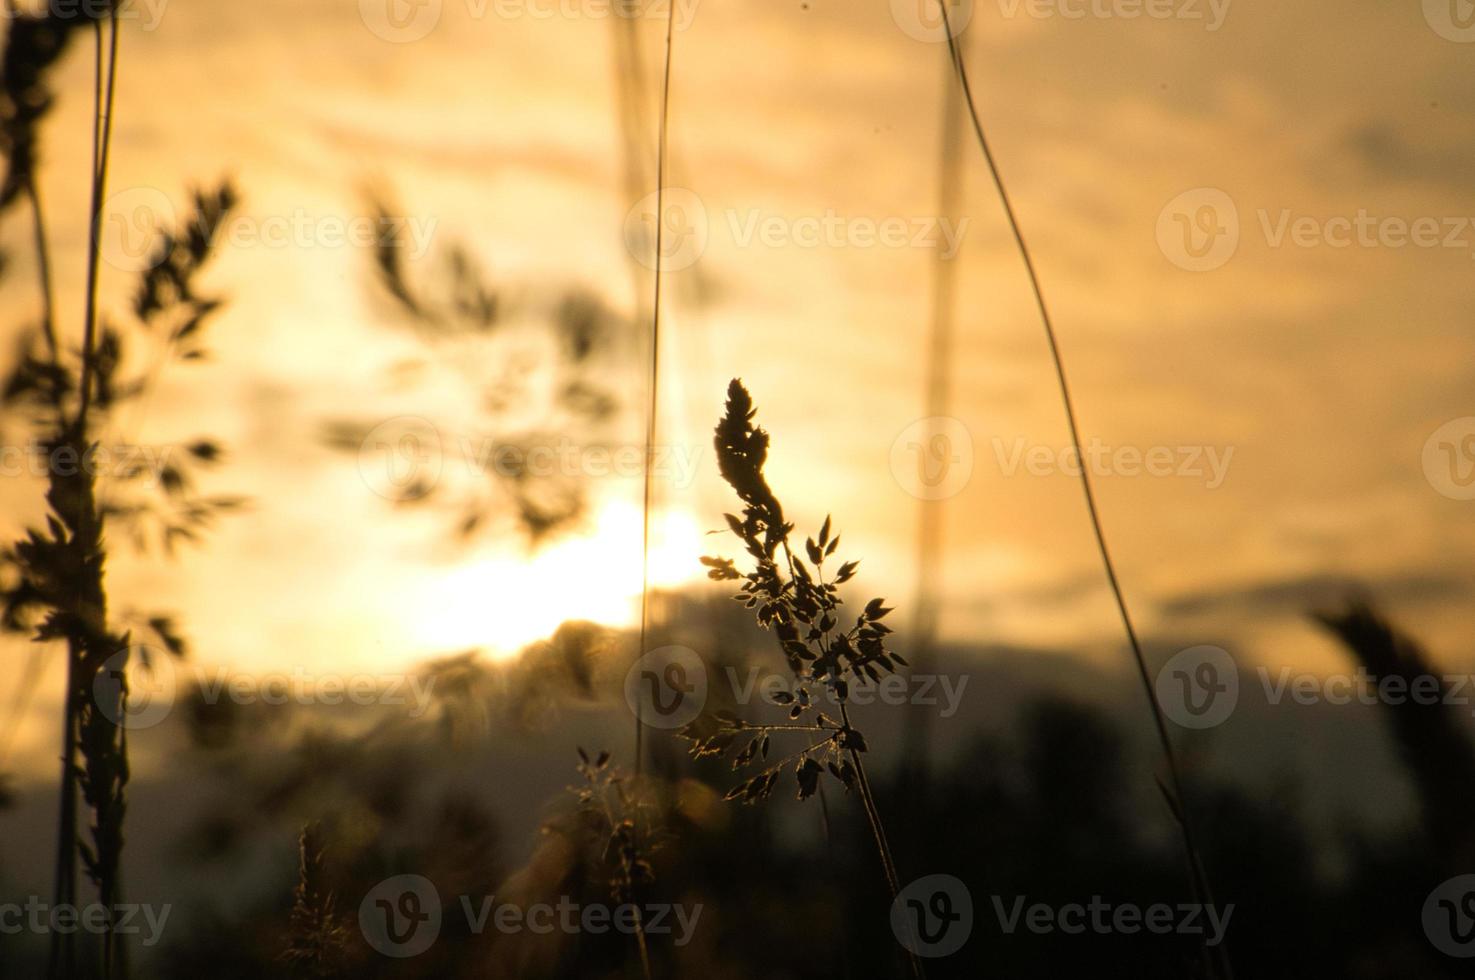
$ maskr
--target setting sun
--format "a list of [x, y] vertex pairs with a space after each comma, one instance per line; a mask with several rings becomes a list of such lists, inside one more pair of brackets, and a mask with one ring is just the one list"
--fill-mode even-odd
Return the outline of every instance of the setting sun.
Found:
[[[414, 608], [424, 611], [417, 646], [450, 652], [475, 647], [496, 658], [510, 657], [525, 645], [551, 635], [563, 621], [585, 619], [614, 627], [627, 627], [638, 621], [642, 583], [641, 566], [642, 524], [640, 507], [620, 499], [601, 504], [587, 531], [573, 533], [529, 555], [511, 552], [483, 555], [446, 574], [443, 578], [419, 583]], [[652, 518], [649, 570], [651, 588], [673, 588], [705, 577], [698, 559], [703, 552], [703, 534], [693, 516], [683, 511], [669, 511]]]

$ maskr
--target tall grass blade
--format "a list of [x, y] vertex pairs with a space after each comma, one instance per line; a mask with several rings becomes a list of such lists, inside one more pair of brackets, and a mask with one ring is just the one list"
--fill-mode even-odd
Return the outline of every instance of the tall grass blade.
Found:
[[[1190, 875], [1198, 903], [1207, 907], [1213, 904], [1212, 891], [1197, 848], [1184, 795], [1181, 772], [1147, 663], [1108, 547], [1088, 467], [1079, 467], [1080, 481], [1099, 555], [1149, 704], [1167, 767], [1169, 788], [1177, 803], [1178, 823], [1190, 869]], [[1072, 446], [1078, 458], [1083, 458], [1079, 426], [1058, 340], [1035, 263], [977, 111], [965, 63], [947, 11], [947, 0], [938, 0], [949, 56], [981, 151], [995, 187], [1027, 275], [1046, 337], [1062, 400]], [[1228, 956], [1222, 944], [1214, 949], [1223, 977], [1232, 977]]]

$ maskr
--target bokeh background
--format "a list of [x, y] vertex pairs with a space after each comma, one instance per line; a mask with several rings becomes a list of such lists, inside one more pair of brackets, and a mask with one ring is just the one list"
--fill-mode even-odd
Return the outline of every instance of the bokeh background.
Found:
[[[620, 676], [637, 649], [643, 573], [658, 593], [646, 646], [682, 641], [713, 661], [767, 650], [768, 638], [734, 622], [698, 556], [735, 553], [720, 514], [735, 507], [709, 444], [729, 378], [743, 378], [773, 439], [768, 478], [806, 534], [832, 513], [865, 594], [889, 598], [904, 654], [922, 631], [941, 670], [970, 679], [958, 713], [930, 725], [931, 765], [983, 773], [970, 746], [1013, 729], [1042, 692], [1073, 697], [1119, 724], [1128, 826], [1172, 846], [1153, 782], [1152, 732], [1074, 477], [1057, 463], [1069, 440], [1046, 341], [994, 187], [948, 90], [948, 58], [926, 10], [909, 2], [676, 0], [668, 130], [668, 219], [654, 435], [668, 463], [653, 479], [649, 558], [643, 558], [641, 472], [592, 472], [590, 446], [625, 461], [642, 451], [649, 411], [654, 199], [665, 6], [648, 3], [626, 18], [591, 0], [138, 1], [124, 5], [102, 304], [125, 309], [151, 228], [186, 215], [188, 190], [228, 177], [242, 195], [207, 277], [226, 305], [210, 329], [207, 362], [161, 373], [152, 394], [108, 423], [119, 442], [167, 447], [207, 431], [228, 449], [206, 484], [249, 503], [174, 556], [117, 542], [107, 578], [116, 606], [168, 606], [192, 641], [187, 673], [387, 678], [455, 666], [440, 690], [497, 707], [455, 758], [405, 751], [403, 779], [459, 786], [485, 806], [511, 868], [534, 852], [548, 804], [571, 778], [574, 744], [631, 752]], [[1398, 835], [1419, 822], [1419, 800], [1378, 706], [1270, 704], [1257, 672], [1349, 673], [1357, 662], [1311, 614], [1363, 596], [1424, 643], [1438, 672], [1475, 673], [1466, 626], [1472, 593], [1472, 291], [1472, 32], [1455, 3], [1232, 0], [1155, 5], [980, 1], [953, 9], [978, 104], [1051, 303], [1085, 438], [1114, 451], [1096, 478], [1105, 529], [1153, 667], [1199, 643], [1229, 650], [1244, 679], [1237, 713], [1207, 733], [1177, 729], [1195, 773], [1297, 813], [1316, 874], [1346, 874], [1355, 835]], [[214, 864], [179, 856], [239, 806], [230, 842], [290, 877], [300, 808], [250, 802], [250, 763], [200, 762], [200, 733], [183, 695], [166, 723], [135, 735], [130, 895], [179, 896], [225, 921], [270, 889], [241, 856]], [[47, 891], [63, 659], [49, 648], [8, 641], [0, 684], [0, 768], [10, 777], [0, 881], [17, 894]], [[92, 64], [89, 45], [77, 44], [61, 68], [39, 176], [50, 213], [62, 329], [80, 322]], [[312, 705], [258, 738], [286, 760], [301, 731], [337, 732], [348, 752], [385, 718]], [[475, 458], [500, 446], [570, 447], [577, 465], [554, 480], [489, 478]], [[0, 226], [12, 261], [1, 284], [8, 331], [37, 313], [22, 220]], [[340, 240], [383, 209], [407, 278], [442, 316], [397, 299], [374, 245]], [[41, 519], [40, 480], [8, 471], [1, 487], [7, 535]], [[942, 491], [919, 481], [931, 416], [948, 417]], [[595, 680], [537, 682], [539, 663], [588, 659]], [[1187, 470], [1150, 476], [1130, 460], [1156, 450]], [[939, 320], [951, 331], [945, 357], [928, 363]], [[1424, 218], [1440, 231], [1415, 243], [1400, 229]], [[458, 710], [443, 698], [428, 715], [447, 729]], [[866, 229], [890, 222], [906, 233], [875, 243]], [[899, 767], [900, 737], [877, 758]]]

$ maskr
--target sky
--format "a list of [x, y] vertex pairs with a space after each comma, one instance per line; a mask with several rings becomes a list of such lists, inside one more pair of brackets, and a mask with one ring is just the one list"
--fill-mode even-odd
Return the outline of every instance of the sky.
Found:
[[[429, 656], [470, 648], [503, 658], [576, 616], [626, 626], [637, 618], [642, 577], [639, 475], [592, 475], [588, 445], [570, 449], [592, 492], [585, 520], [535, 547], [505, 527], [458, 544], [444, 509], [395, 507], [384, 495], [382, 457], [327, 447], [324, 425], [350, 418], [398, 435], [409, 417], [434, 426], [437, 482], [449, 492], [472, 484], [465, 454], [497, 444], [480, 399], [543, 355], [537, 328], [570, 290], [591, 294], [623, 324], [597, 379], [618, 406], [596, 438], [618, 455], [643, 445], [651, 254], [639, 231], [651, 214], [664, 6], [615, 7], [595, 0], [265, 0], [254, 5], [133, 0], [124, 9], [109, 216], [160, 219], [184, 213], [188, 189], [231, 177], [243, 202], [206, 280], [229, 303], [210, 328], [208, 363], [163, 369], [153, 394], [109, 427], [124, 443], [166, 445], [210, 432], [230, 450], [206, 486], [251, 502], [173, 562], [116, 548], [108, 575], [117, 605], [176, 610], [201, 663], [242, 671], [400, 672]], [[1348, 666], [1305, 615], [1361, 587], [1422, 637], [1448, 671], [1475, 669], [1462, 625], [1472, 590], [1472, 331], [1475, 194], [1469, 185], [1475, 42], [1457, 3], [1206, 0], [990, 0], [955, 7], [975, 96], [1052, 308], [1121, 581], [1156, 662], [1198, 642], [1222, 645], [1242, 664], [1325, 672]], [[912, 2], [685, 0], [675, 8], [670, 99], [667, 231], [674, 242], [663, 299], [656, 439], [668, 462], [655, 481], [651, 583], [707, 589], [697, 556], [723, 550], [721, 511], [734, 509], [709, 446], [728, 378], [743, 377], [773, 438], [768, 478], [804, 532], [833, 514], [864, 591], [910, 603], [922, 496], [941, 497], [940, 632], [949, 642], [1068, 648], [1097, 665], [1127, 665], [1071, 461], [1059, 392], [1028, 283], [976, 144], [963, 140], [956, 213], [938, 213], [946, 49]], [[432, 277], [455, 247], [474, 258], [504, 307], [496, 340], [453, 345], [418, 336], [375, 283], [371, 250], [344, 240], [366, 212], [366, 186], [392, 200], [411, 273]], [[91, 59], [82, 44], [65, 64], [45, 137], [42, 191], [50, 205], [63, 329], [79, 323]], [[940, 260], [956, 281], [948, 423], [925, 424], [930, 283]], [[51, 770], [61, 659], [43, 652], [45, 673], [3, 765], [39, 779]], [[615, 9], [633, 11], [643, 83], [623, 106], [642, 127], [633, 157], [621, 134]], [[0, 228], [17, 262], [3, 283], [8, 331], [34, 311], [19, 221]], [[117, 237], [101, 284], [106, 308], [125, 309], [138, 254]], [[40, 517], [36, 482], [6, 478], [7, 534]], [[9, 706], [20, 672], [5, 672], [0, 697]]]

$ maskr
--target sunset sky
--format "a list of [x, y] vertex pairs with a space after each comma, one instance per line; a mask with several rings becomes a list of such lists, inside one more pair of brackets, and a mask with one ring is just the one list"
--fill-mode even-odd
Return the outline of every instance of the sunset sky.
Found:
[[[1126, 0], [982, 0], [957, 9], [977, 100], [1052, 305], [1087, 444], [1101, 446], [1098, 494], [1126, 591], [1157, 663], [1193, 643], [1222, 644], [1244, 663], [1324, 670], [1344, 662], [1305, 616], [1360, 584], [1421, 635], [1448, 669], [1475, 670], [1464, 624], [1475, 571], [1475, 503], [1460, 498], [1464, 428], [1436, 429], [1475, 413], [1475, 187], [1471, 187], [1475, 37], [1445, 0], [1364, 3], [1174, 0], [1144, 5]], [[505, 327], [525, 352], [562, 294], [583, 289], [629, 320], [648, 307], [650, 274], [629, 252], [654, 182], [657, 81], [664, 6], [637, 20], [646, 79], [637, 116], [650, 127], [632, 164], [623, 155], [614, 64], [618, 25], [597, 0], [263, 0], [257, 4], [132, 0], [124, 13], [109, 214], [183, 215], [189, 188], [232, 177], [243, 202], [207, 280], [229, 303], [209, 332], [210, 362], [166, 369], [152, 398], [123, 412], [110, 430], [121, 442], [168, 444], [212, 433], [229, 449], [207, 488], [250, 498], [250, 506], [173, 562], [115, 547], [109, 578], [118, 605], [177, 610], [200, 662], [238, 670], [393, 671], [467, 647], [505, 658], [570, 618], [634, 623], [641, 589], [641, 479], [593, 475], [587, 520], [533, 548], [516, 533], [453, 540], [454, 512], [393, 507], [358, 457], [326, 446], [322, 429], [333, 420], [433, 419], [443, 480], [466, 480], [463, 439], [494, 439], [475, 406], [489, 377], [518, 368], [498, 347], [428, 351], [375, 284], [371, 249], [341, 240], [374, 186], [401, 209], [412, 274], [461, 245], [505, 302]], [[768, 478], [805, 532], [833, 513], [866, 590], [910, 607], [919, 506], [909, 428], [926, 414], [925, 355], [934, 242], [957, 250], [952, 461], [972, 472], [947, 499], [941, 630], [946, 639], [1060, 648], [1127, 668], [1077, 482], [1057, 464], [1068, 434], [1028, 283], [976, 145], [965, 140], [960, 213], [936, 214], [945, 46], [926, 38], [911, 2], [680, 0], [673, 51], [668, 198], [682, 207], [672, 232], [693, 250], [666, 278], [657, 437], [673, 465], [656, 479], [652, 584], [708, 589], [697, 556], [736, 551], [713, 531], [733, 505], [709, 446], [728, 378], [743, 377], [774, 440]], [[74, 47], [45, 136], [41, 188], [50, 209], [64, 330], [80, 323], [91, 50]], [[600, 439], [616, 451], [641, 446], [647, 398], [642, 321], [621, 331], [604, 380], [619, 411]], [[2, 768], [51, 779], [63, 661], [53, 656]], [[13, 263], [1, 287], [9, 330], [36, 312], [22, 220], [0, 228]], [[38, 480], [3, 483], [8, 535], [41, 518]], [[133, 280], [120, 240], [103, 272], [104, 306], [125, 311]], [[11, 705], [19, 670], [0, 674], [0, 704]]]

